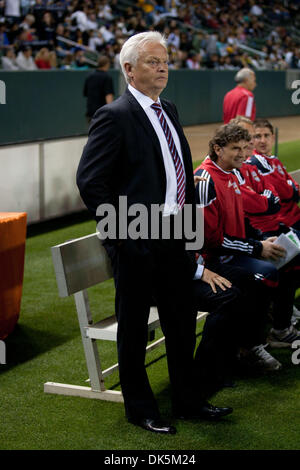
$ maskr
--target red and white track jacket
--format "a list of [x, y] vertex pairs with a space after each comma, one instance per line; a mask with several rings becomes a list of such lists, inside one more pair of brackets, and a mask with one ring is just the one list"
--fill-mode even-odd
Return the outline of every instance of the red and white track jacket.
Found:
[[256, 152], [247, 161], [250, 165], [255, 166], [266, 184], [273, 185], [280, 199], [281, 208], [278, 214], [278, 220], [287, 226], [291, 226], [300, 220], [300, 209], [297, 204], [300, 198], [299, 187], [298, 183], [291, 177], [280, 160], [274, 156], [270, 156], [262, 155]]
[[219, 256], [231, 254], [240, 253], [256, 257], [260, 255], [262, 246], [260, 241], [246, 237], [245, 232], [244, 214], [242, 196], [237, 177], [234, 173], [222, 170], [217, 164], [207, 157], [195, 171], [194, 173], [207, 179], [198, 183], [196, 190], [196, 201], [204, 210], [204, 243], [203, 252], [207, 259], [217, 255]]

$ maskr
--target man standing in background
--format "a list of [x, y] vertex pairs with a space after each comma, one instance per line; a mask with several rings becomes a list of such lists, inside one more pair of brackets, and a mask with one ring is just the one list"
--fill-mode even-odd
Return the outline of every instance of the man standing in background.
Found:
[[231, 119], [235, 118], [237, 116], [244, 116], [254, 121], [256, 116], [256, 109], [253, 92], [256, 86], [256, 76], [254, 71], [248, 68], [243, 68], [237, 72], [235, 79], [237, 86], [225, 95], [223, 103], [223, 118], [224, 124], [229, 123]]
[[112, 102], [114, 98], [114, 91], [112, 79], [107, 72], [110, 67], [110, 62], [108, 57], [104, 56], [100, 56], [98, 60], [98, 68], [90, 75], [86, 78], [84, 86], [84, 96], [87, 97], [87, 110], [86, 115], [89, 121], [90, 121], [97, 109], [104, 105]]

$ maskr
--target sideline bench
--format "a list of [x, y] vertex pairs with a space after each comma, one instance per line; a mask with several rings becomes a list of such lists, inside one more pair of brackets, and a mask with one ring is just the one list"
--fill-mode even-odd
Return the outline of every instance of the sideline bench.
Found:
[[[49, 393], [84, 397], [119, 402], [123, 401], [122, 392], [106, 389], [103, 379], [118, 369], [118, 363], [102, 371], [100, 358], [96, 342], [98, 340], [105, 340], [116, 341], [117, 331], [117, 321], [115, 315], [109, 317], [96, 323], [93, 322], [92, 313], [90, 308], [87, 289], [112, 278], [112, 270], [109, 258], [98, 236], [96, 233], [84, 237], [69, 241], [51, 248], [58, 289], [60, 297], [74, 296], [87, 367], [91, 387], [51, 382], [44, 383], [44, 392]], [[148, 323], [148, 329], [152, 342], [147, 345], [147, 353], [165, 342], [164, 336], [153, 342], [155, 329], [160, 326], [158, 314], [156, 307], [151, 307]], [[204, 319], [208, 312], [198, 312], [197, 321]]]

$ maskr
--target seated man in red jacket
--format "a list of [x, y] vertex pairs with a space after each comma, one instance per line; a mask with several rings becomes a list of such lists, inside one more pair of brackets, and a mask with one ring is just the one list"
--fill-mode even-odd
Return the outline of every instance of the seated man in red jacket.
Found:
[[[280, 199], [281, 208], [277, 216], [279, 222], [287, 226], [300, 231], [300, 208], [297, 206], [300, 199], [299, 185], [289, 174], [282, 163], [277, 157], [273, 155], [272, 150], [274, 143], [274, 132], [273, 127], [269, 121], [265, 119], [259, 119], [254, 122], [254, 140], [255, 150], [253, 155], [246, 161], [256, 168], [266, 184], [273, 185]], [[282, 232], [277, 233], [272, 233], [277, 235]]]
[[[247, 160], [243, 164], [241, 168], [233, 170], [239, 180], [240, 187], [242, 192], [244, 209], [246, 219], [250, 222], [250, 227], [262, 232], [263, 239], [273, 236], [278, 236], [282, 233], [287, 233], [292, 228], [300, 237], [300, 231], [288, 225], [300, 216], [300, 210], [297, 204], [292, 199], [287, 202], [282, 202], [278, 193], [283, 197], [293, 196], [292, 186], [296, 189], [298, 185], [286, 171], [281, 162], [279, 167], [283, 169], [276, 176], [276, 166], [274, 171], [268, 168], [267, 158], [258, 154], [254, 147], [255, 127], [252, 121], [242, 116], [238, 116], [230, 122], [239, 125], [248, 131], [251, 137], [246, 154]], [[292, 292], [285, 298], [279, 299], [277, 304], [278, 309], [293, 311], [292, 322], [295, 325], [300, 319], [300, 312], [292, 304], [287, 302], [287, 299], [293, 299], [300, 282], [299, 275], [300, 257], [296, 257], [286, 268], [284, 277], [286, 284], [286, 289]], [[273, 131], [272, 125], [258, 134], [263, 136], [267, 133], [269, 138], [262, 137], [268, 144], [269, 153], [271, 153], [274, 137], [270, 138]], [[280, 333], [290, 325], [280, 322], [275, 327]], [[287, 183], [282, 181], [282, 174], [286, 175], [286, 180], [291, 182]], [[278, 192], [276, 190], [273, 184], [278, 180]], [[257, 123], [263, 123], [271, 124], [265, 120], [261, 120]], [[276, 157], [271, 157], [271, 161], [278, 160]], [[287, 206], [292, 210], [287, 211]], [[296, 221], [293, 226], [298, 226]], [[284, 336], [289, 333], [285, 331]], [[271, 343], [278, 343], [278, 340]]]
[[[210, 150], [209, 155], [195, 173], [207, 179], [198, 183], [197, 192], [197, 202], [204, 208], [205, 234], [204, 252], [207, 260], [218, 259], [229, 264], [241, 266], [255, 274], [257, 280], [261, 280], [263, 284], [272, 288], [268, 293], [276, 302], [281, 297], [286, 286], [281, 281], [281, 276], [273, 265], [267, 261], [270, 257], [275, 259], [284, 255], [284, 250], [273, 242], [275, 238], [270, 238], [262, 241], [257, 238], [246, 238], [242, 194], [237, 177], [232, 170], [241, 167], [244, 161], [250, 137], [247, 131], [238, 126], [231, 123], [220, 128], [210, 143]], [[267, 291], [258, 299], [255, 326], [263, 320], [263, 310], [268, 309]], [[257, 342], [253, 346], [252, 351], [258, 354], [264, 351], [263, 345], [264, 341], [261, 335], [261, 345]], [[280, 318], [290, 324], [290, 312], [280, 311]], [[298, 331], [293, 332], [293, 341], [298, 338]]]
[[[262, 177], [255, 165], [251, 165], [247, 159], [252, 157], [254, 150], [254, 134], [255, 132], [253, 122], [249, 119], [243, 116], [238, 116], [230, 121], [231, 124], [238, 125], [247, 130], [251, 138], [246, 151], [246, 160], [241, 167], [233, 170], [238, 179], [242, 193], [245, 218], [249, 221], [250, 227], [262, 232], [264, 240], [271, 236], [278, 235], [283, 228], [278, 215], [281, 208], [279, 196], [272, 184]], [[285, 226], [286, 231], [290, 230]]]

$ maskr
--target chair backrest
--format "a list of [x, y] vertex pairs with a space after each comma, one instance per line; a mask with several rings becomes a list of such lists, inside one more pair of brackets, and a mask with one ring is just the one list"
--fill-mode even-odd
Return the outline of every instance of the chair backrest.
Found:
[[65, 297], [88, 288], [94, 285], [102, 282], [112, 277], [112, 269], [110, 261], [106, 251], [96, 233], [84, 237], [69, 241], [51, 248], [52, 256], [59, 293], [60, 297]]

